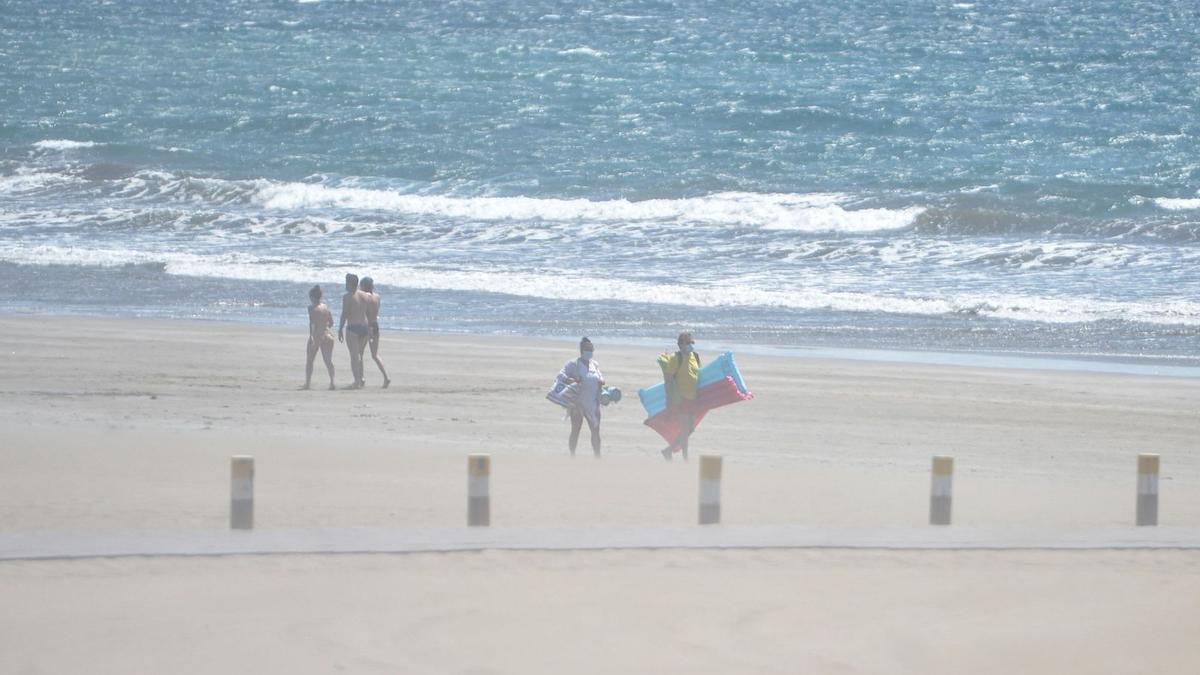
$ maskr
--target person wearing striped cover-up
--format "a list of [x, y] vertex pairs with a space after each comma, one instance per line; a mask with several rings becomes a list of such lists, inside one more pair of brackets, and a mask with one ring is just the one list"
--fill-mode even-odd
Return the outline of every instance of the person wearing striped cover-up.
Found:
[[570, 408], [571, 429], [568, 444], [571, 455], [575, 453], [583, 422], [586, 418], [591, 434], [591, 443], [595, 457], [599, 458], [601, 454], [600, 421], [600, 395], [605, 382], [598, 364], [593, 357], [595, 347], [586, 335], [579, 343], [580, 357], [567, 362], [563, 367], [557, 378], [560, 383], [567, 384], [578, 383], [579, 394], [574, 406]]

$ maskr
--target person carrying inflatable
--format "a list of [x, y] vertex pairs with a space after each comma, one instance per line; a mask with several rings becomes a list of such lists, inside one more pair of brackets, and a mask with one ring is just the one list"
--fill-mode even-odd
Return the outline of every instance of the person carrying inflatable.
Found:
[[679, 419], [680, 433], [676, 440], [661, 451], [666, 460], [672, 460], [674, 451], [682, 451], [685, 461], [688, 457], [688, 440], [695, 427], [695, 409], [701, 365], [701, 359], [694, 349], [695, 341], [690, 333], [684, 332], [677, 337], [678, 351], [673, 354], [665, 352], [658, 357], [657, 362], [662, 370], [667, 394], [668, 407]]
[[601, 395], [605, 382], [597, 361], [593, 360], [594, 346], [586, 335], [579, 343], [580, 357], [567, 362], [557, 376], [557, 383], [564, 385], [578, 384], [578, 396], [569, 410], [571, 429], [568, 444], [571, 455], [575, 453], [583, 421], [586, 417], [591, 435], [591, 443], [595, 457], [601, 457], [600, 418]]
[[682, 449], [686, 459], [688, 438], [710, 411], [719, 407], [753, 399], [754, 395], [748, 390], [731, 352], [723, 352], [702, 367], [690, 335], [685, 333], [679, 336], [679, 350], [675, 354], [665, 353], [657, 359], [663, 371], [663, 382], [640, 389], [637, 394], [647, 414], [644, 424], [658, 433], [670, 445], [662, 451], [664, 458], [670, 460], [675, 449]]

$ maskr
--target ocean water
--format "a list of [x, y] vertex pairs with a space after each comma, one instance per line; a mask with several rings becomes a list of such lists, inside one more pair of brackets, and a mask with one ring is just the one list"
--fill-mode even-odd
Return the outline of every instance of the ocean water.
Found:
[[307, 286], [320, 282], [334, 306], [346, 271], [372, 275], [383, 295], [386, 328], [665, 340], [686, 327], [703, 339], [774, 345], [1058, 355], [1200, 365], [1200, 20], [1197, 3], [1136, 0], [945, 2], [902, 0], [807, 2], [644, 0], [609, 2], [172, 1], [91, 2], [0, 0], [0, 306], [8, 311], [71, 312], [304, 323]]

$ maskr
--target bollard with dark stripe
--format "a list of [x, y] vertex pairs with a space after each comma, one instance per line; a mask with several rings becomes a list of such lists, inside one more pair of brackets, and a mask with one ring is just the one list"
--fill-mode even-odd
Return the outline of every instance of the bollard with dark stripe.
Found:
[[952, 506], [953, 458], [946, 456], [934, 456], [932, 463], [932, 476], [930, 510], [930, 524], [937, 525], [951, 525]]
[[490, 526], [490, 455], [482, 454], [473, 454], [468, 456], [468, 526]]
[[231, 461], [231, 498], [230, 525], [231, 529], [253, 529], [254, 523], [254, 458], [250, 456], [232, 456]]
[[1158, 521], [1159, 472], [1160, 458], [1158, 454], [1143, 453], [1138, 455], [1138, 482], [1136, 516], [1136, 526], [1156, 526]]
[[722, 457], [718, 455], [700, 455], [699, 517], [699, 525], [719, 524], [721, 515], [720, 496], [720, 490], [722, 471]]

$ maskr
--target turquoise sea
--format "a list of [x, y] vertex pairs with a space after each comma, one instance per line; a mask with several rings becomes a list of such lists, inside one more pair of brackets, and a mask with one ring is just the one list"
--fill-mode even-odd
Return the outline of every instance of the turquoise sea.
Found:
[[738, 2], [676, 0], [608, 2], [177, 0], [91, 2], [0, 0], [0, 308], [14, 311], [212, 318], [304, 324], [307, 286], [319, 282], [335, 298], [347, 270], [374, 276], [384, 297], [386, 328], [656, 340], [690, 328], [702, 339], [784, 346], [1073, 356], [1187, 366], [1200, 360], [1200, 4], [1162, 0]]

